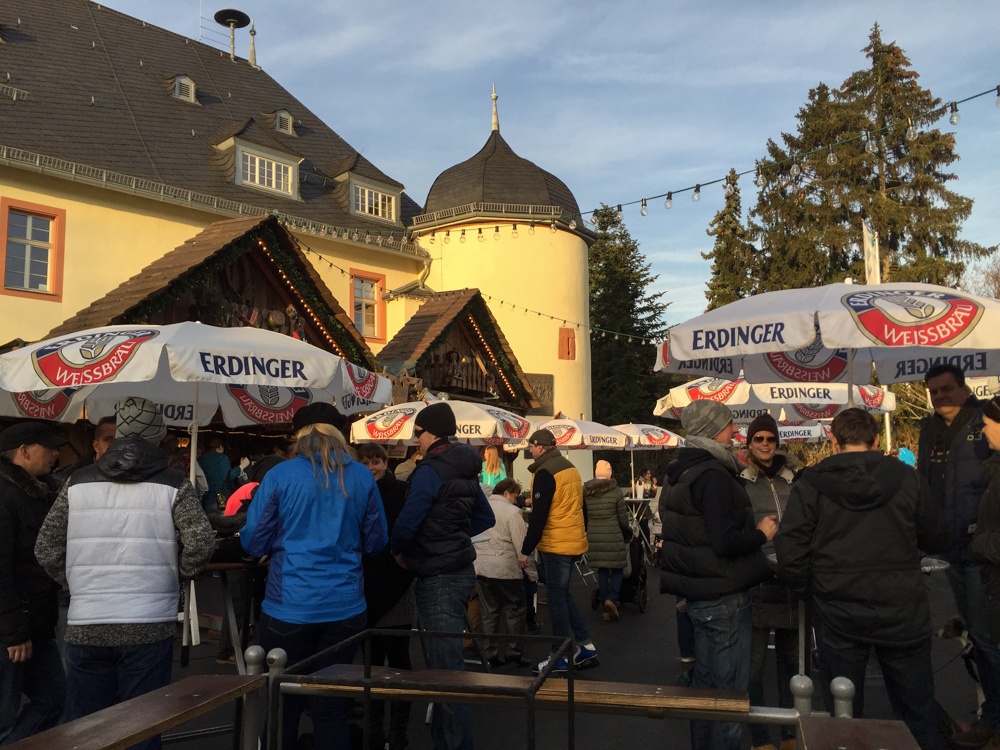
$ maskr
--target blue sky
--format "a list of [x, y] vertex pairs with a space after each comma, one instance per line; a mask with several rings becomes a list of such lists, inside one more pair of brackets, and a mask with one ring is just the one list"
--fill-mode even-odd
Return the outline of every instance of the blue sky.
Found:
[[[491, 84], [498, 86], [501, 133], [516, 152], [565, 180], [585, 213], [603, 203], [616, 205], [722, 178], [732, 166], [743, 172], [764, 154], [766, 140], [794, 129], [796, 112], [805, 103], [808, 90], [820, 82], [837, 85], [867, 62], [862, 51], [873, 23], [879, 22], [884, 41], [896, 41], [906, 52], [923, 85], [944, 101], [958, 100], [1000, 85], [1000, 65], [995, 29], [1000, 28], [1000, 4], [994, 0], [964, 0], [949, 7], [925, 0], [899, 0], [654, 2], [627, 0], [509, 0], [502, 4], [472, 0], [373, 0], [351, 4], [319, 0], [233, 0], [234, 5], [256, 19], [257, 63], [358, 150], [396, 180], [421, 204], [438, 173], [478, 152], [490, 133]], [[699, 254], [712, 248], [704, 230], [723, 203], [722, 186], [713, 185], [696, 204], [685, 192], [668, 212], [660, 200], [650, 202], [648, 217], [640, 217], [638, 204], [625, 209], [626, 224], [659, 277], [654, 289], [666, 292], [668, 325], [703, 312], [709, 267]], [[952, 189], [976, 200], [963, 236], [986, 245], [1000, 244], [1000, 111], [995, 94], [962, 104], [960, 125], [938, 124], [956, 133], [959, 160]], [[208, 19], [221, 7], [198, 0], [114, 0], [103, 4], [191, 38], [226, 47], [225, 31]], [[749, 175], [740, 181], [744, 208], [756, 200]], [[249, 39], [244, 29], [237, 36], [237, 54], [246, 57]]]

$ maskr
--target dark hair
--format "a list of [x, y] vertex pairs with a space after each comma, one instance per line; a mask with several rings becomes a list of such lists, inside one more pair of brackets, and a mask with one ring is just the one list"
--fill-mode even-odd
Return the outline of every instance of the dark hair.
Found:
[[982, 403], [982, 407], [984, 415], [992, 420], [992, 421], [1000, 423], [1000, 396], [994, 396], [993, 398]]
[[357, 449], [357, 453], [359, 460], [372, 459], [380, 459], [384, 461], [388, 461], [388, 454], [383, 446], [377, 443], [366, 442], [360, 444]]
[[963, 370], [955, 364], [949, 363], [942, 363], [930, 367], [926, 372], [924, 380], [926, 385], [930, 380], [950, 373], [954, 378], [957, 384], [961, 387], [965, 387], [965, 374]]
[[216, 450], [224, 445], [223, 439], [217, 436], [211, 436], [207, 442], [207, 450]]
[[117, 419], [115, 415], [107, 416], [101, 418], [97, 424], [95, 430], [106, 424], [116, 425], [116, 421]]
[[879, 436], [879, 425], [871, 414], [860, 408], [851, 408], [843, 411], [834, 418], [831, 425], [831, 431], [841, 447], [860, 445], [870, 448], [874, 445]]
[[493, 494], [500, 495], [504, 494], [506, 492], [513, 492], [519, 496], [522, 488], [519, 482], [512, 478], [505, 478], [498, 483], [493, 489]]

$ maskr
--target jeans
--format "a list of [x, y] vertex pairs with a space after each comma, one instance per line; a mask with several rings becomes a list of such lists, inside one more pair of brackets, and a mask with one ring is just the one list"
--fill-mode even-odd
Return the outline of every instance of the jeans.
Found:
[[[798, 631], [784, 628], [774, 628], [776, 666], [778, 689], [778, 706], [782, 708], [792, 708], [794, 704], [789, 682], [796, 675], [798, 663]], [[753, 627], [748, 690], [751, 706], [764, 706], [764, 691], [763, 676], [771, 629]], [[770, 742], [770, 731], [767, 725], [757, 724], [749, 724], [753, 746], [764, 745]], [[782, 724], [781, 729], [782, 738], [793, 738], [795, 734], [795, 727]]]
[[694, 628], [689, 614], [686, 609], [686, 601], [680, 597], [676, 597], [678, 606], [681, 601], [685, 601], [685, 612], [675, 607], [675, 618], [677, 630], [677, 635], [678, 647], [681, 657], [691, 657], [695, 656]]
[[[173, 652], [173, 639], [169, 638], [154, 643], [115, 647], [81, 645], [66, 643], [65, 650], [67, 673], [67, 694], [65, 720], [72, 721], [124, 701], [166, 686], [170, 684]], [[158, 750], [161, 746], [160, 737], [156, 736], [131, 746], [138, 750]]]
[[600, 568], [597, 570], [599, 601], [601, 604], [609, 600], [618, 606], [621, 586], [623, 579], [623, 569], [619, 568], [607, 569], [609, 568]]
[[[509, 637], [505, 653], [506, 658], [516, 658], [522, 654], [522, 644], [516, 637], [524, 634], [526, 627], [525, 617], [526, 607], [523, 583], [521, 579], [501, 579], [478, 577], [483, 632], [489, 635], [496, 635], [499, 631], [500, 618], [503, 613], [507, 633]], [[486, 641], [484, 653], [488, 660], [497, 656], [499, 652], [499, 639], [491, 638]]]
[[[552, 636], [563, 639], [568, 636], [571, 628], [577, 645], [589, 642], [590, 636], [580, 611], [569, 591], [571, 575], [579, 556], [570, 556], [544, 552], [542, 560], [546, 581], [547, 594], [551, 620]], [[552, 651], [557, 650], [558, 644], [553, 644]]]
[[[447, 632], [463, 632], [465, 625], [466, 605], [475, 587], [476, 579], [473, 565], [459, 571], [416, 579], [415, 593], [421, 628], [428, 631]], [[473, 745], [471, 709], [468, 705], [435, 703], [432, 717], [431, 732], [434, 750], [471, 750]], [[463, 643], [461, 638], [426, 638], [427, 668], [464, 671]]]
[[990, 636], [987, 611], [987, 597], [981, 577], [979, 564], [973, 559], [969, 550], [965, 548], [938, 556], [951, 564], [946, 573], [954, 595], [959, 613], [965, 623], [975, 647], [973, 652], [985, 700], [982, 706], [983, 718], [995, 732], [1000, 732], [1000, 650]]
[[[384, 748], [388, 739], [389, 750], [402, 750], [406, 747], [411, 705], [411, 701], [392, 701], [389, 705], [389, 732], [387, 737], [384, 726], [385, 710], [386, 701], [371, 700], [372, 741], [369, 747]], [[395, 669], [412, 670], [410, 654], [410, 638], [401, 636], [386, 636], [371, 636], [371, 663], [373, 667], [386, 665]], [[409, 634], [410, 625], [401, 625], [388, 628]]]
[[[60, 654], [55, 639], [44, 639], [32, 641], [32, 656], [28, 661], [15, 664], [9, 660], [6, 648], [0, 648], [0, 745], [9, 744], [55, 726], [62, 716], [66, 697], [66, 679]], [[22, 694], [28, 701], [22, 708]]]
[[[745, 692], [748, 686], [752, 631], [752, 620], [750, 600], [748, 593], [727, 595], [713, 600], [688, 600], [688, 612], [694, 626], [696, 664], [691, 687]], [[691, 750], [740, 750], [743, 724], [691, 720]]]
[[918, 645], [899, 648], [867, 644], [849, 640], [823, 627], [821, 621], [817, 621], [816, 628], [820, 668], [820, 687], [828, 711], [833, 712], [833, 699], [829, 683], [836, 676], [848, 677], [854, 684], [853, 717], [863, 718], [865, 677], [870, 650], [874, 649], [882, 671], [888, 696], [894, 715], [905, 723], [922, 750], [945, 750], [946, 746], [938, 727], [935, 701], [930, 635]]
[[[304, 624], [287, 623], [271, 616], [264, 612], [259, 623], [259, 643], [266, 653], [275, 648], [283, 648], [288, 656], [287, 666], [291, 666], [360, 632], [366, 625], [366, 611], [345, 620]], [[329, 698], [288, 694], [283, 696], [281, 747], [285, 750], [293, 750], [297, 747], [301, 714], [307, 706], [313, 725], [316, 748], [349, 748], [349, 735], [347, 710], [348, 700], [343, 698]], [[352, 663], [357, 648], [353, 646], [339, 651], [314, 666], [313, 671], [335, 664]]]

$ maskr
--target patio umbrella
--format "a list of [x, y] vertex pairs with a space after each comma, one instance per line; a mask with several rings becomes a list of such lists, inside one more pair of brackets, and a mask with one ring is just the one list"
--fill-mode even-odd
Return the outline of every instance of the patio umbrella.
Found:
[[[815, 443], [830, 439], [830, 421], [803, 421], [801, 422], [778, 422], [778, 436], [782, 444]], [[742, 425], [734, 436], [733, 440], [738, 446], [746, 446], [746, 430], [749, 425]]]
[[[658, 401], [653, 411], [654, 415], [680, 419], [682, 409], [694, 401], [706, 399], [720, 402], [729, 406], [738, 425], [747, 425], [762, 413], [771, 413], [778, 421], [799, 422], [810, 420], [830, 419], [845, 408], [848, 402], [848, 386], [843, 383], [784, 383], [752, 384], [743, 379], [733, 380], [705, 377], [690, 382], [672, 389]], [[854, 403], [875, 415], [895, 410], [895, 395], [874, 385], [853, 386]]]
[[[629, 439], [624, 433], [602, 424], [590, 421], [565, 418], [559, 418], [532, 424], [532, 430], [546, 429], [552, 432], [555, 437], [557, 447], [565, 449], [601, 450], [599, 449], [622, 450], [627, 448]], [[505, 446], [505, 450], [523, 450], [528, 447], [527, 438], [517, 443], [510, 443]]]
[[662, 346], [657, 358], [660, 370], [731, 377], [742, 370], [749, 382], [787, 381], [868, 383], [873, 365], [882, 384], [920, 380], [928, 368], [943, 361], [957, 364], [970, 375], [1000, 374], [1000, 301], [930, 284], [894, 282], [876, 285], [833, 284], [816, 288], [775, 291], [734, 302], [670, 328], [669, 343]]
[[[480, 445], [490, 444], [499, 445], [512, 440], [521, 440], [528, 436], [531, 425], [525, 418], [499, 407], [471, 402], [455, 400], [446, 401], [454, 412], [458, 429], [456, 437], [462, 442]], [[404, 403], [388, 407], [352, 424], [351, 442], [374, 442], [392, 444], [411, 444], [415, 442], [413, 434], [415, 416], [433, 402], [428, 400]]]
[[660, 450], [666, 448], [674, 448], [683, 446], [685, 442], [682, 436], [654, 425], [644, 424], [626, 423], [612, 426], [614, 429], [624, 434], [630, 439], [625, 449], [629, 451], [630, 461], [631, 487], [635, 488], [634, 467], [634, 450]]

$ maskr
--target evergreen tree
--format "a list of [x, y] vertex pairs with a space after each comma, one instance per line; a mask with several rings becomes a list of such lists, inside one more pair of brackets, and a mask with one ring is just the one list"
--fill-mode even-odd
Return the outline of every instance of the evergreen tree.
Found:
[[741, 221], [741, 199], [737, 173], [732, 169], [727, 178], [728, 189], [724, 207], [715, 215], [706, 234], [715, 237], [713, 248], [709, 253], [702, 253], [702, 258], [712, 261], [712, 274], [706, 293], [709, 310], [758, 293], [760, 272], [757, 267], [758, 255]]

